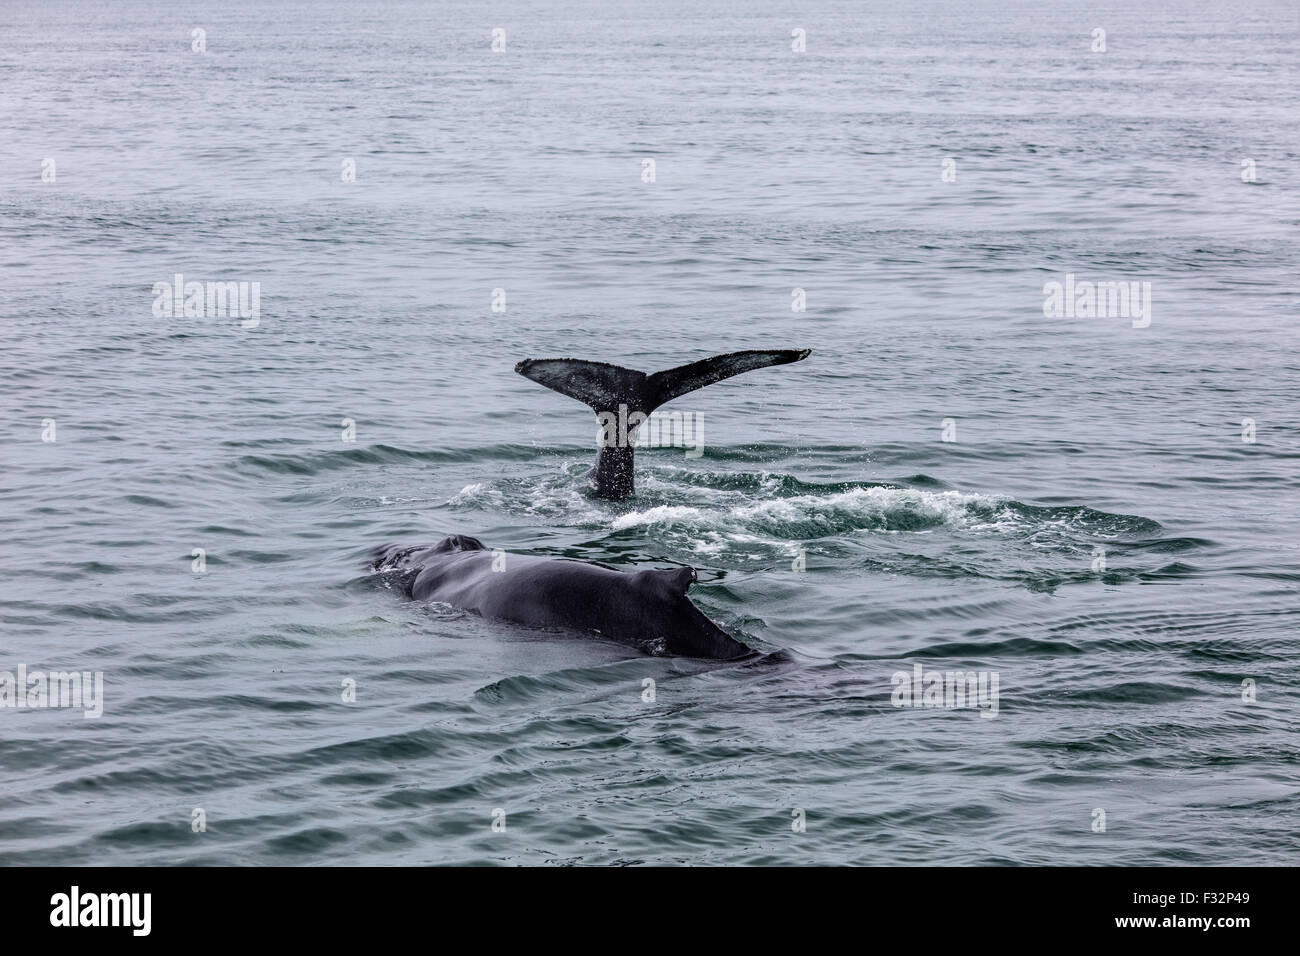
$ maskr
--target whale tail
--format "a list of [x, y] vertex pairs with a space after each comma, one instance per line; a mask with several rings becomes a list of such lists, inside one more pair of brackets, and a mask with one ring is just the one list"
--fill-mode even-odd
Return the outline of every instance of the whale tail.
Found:
[[[515, 365], [516, 372], [549, 388], [586, 404], [605, 422], [606, 414], [623, 423], [639, 413], [643, 420], [659, 407], [680, 396], [747, 371], [799, 361], [809, 356], [811, 350], [747, 350], [720, 355], [649, 375], [643, 372], [607, 363], [575, 359], [528, 359]], [[592, 478], [598, 497], [618, 499], [630, 496], [634, 492], [632, 437], [636, 429], [636, 425], [615, 444], [602, 438], [600, 455]]]
[[516, 364], [514, 371], [549, 388], [586, 404], [598, 413], [616, 411], [621, 403], [627, 405], [629, 410], [647, 414], [677, 397], [747, 371], [799, 361], [808, 356], [812, 350], [748, 350], [720, 355], [649, 375], [643, 372], [607, 363], [575, 359], [528, 359]]

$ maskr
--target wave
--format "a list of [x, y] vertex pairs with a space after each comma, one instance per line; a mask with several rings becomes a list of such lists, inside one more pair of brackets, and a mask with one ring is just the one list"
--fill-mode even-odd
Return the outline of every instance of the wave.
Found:
[[[586, 535], [577, 551], [548, 543], [541, 549], [591, 559], [672, 560], [722, 572], [784, 569], [801, 556], [809, 573], [895, 574], [927, 579], [982, 579], [1047, 593], [1069, 585], [1111, 586], [1173, 582], [1203, 574], [1202, 557], [1217, 545], [1206, 538], [1168, 535], [1159, 522], [1145, 516], [1104, 511], [1075, 503], [1034, 504], [999, 494], [952, 487], [934, 476], [916, 472], [892, 481], [809, 482], [786, 473], [748, 469], [714, 470], [657, 464], [639, 470], [637, 497], [629, 502], [608, 502], [591, 497], [585, 485], [586, 462], [569, 459], [538, 475], [467, 484], [445, 503], [452, 510], [521, 517], [523, 524], [547, 523], [561, 537], [569, 530]], [[717, 580], [707, 585], [725, 599], [725, 585]]]

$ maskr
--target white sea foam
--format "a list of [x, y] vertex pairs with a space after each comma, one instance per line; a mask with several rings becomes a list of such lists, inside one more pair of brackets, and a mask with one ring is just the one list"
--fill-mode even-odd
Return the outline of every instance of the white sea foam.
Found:
[[952, 491], [935, 492], [883, 487], [866, 487], [820, 495], [806, 495], [757, 501], [747, 498], [711, 506], [661, 505], [616, 516], [611, 525], [613, 531], [642, 527], [688, 532], [713, 531], [741, 532], [785, 538], [861, 530], [912, 531], [940, 525], [999, 529], [1014, 519], [1003, 498]]

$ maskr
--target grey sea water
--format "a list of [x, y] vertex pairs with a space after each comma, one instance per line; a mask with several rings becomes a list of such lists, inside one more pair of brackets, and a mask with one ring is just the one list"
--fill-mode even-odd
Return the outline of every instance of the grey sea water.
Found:
[[[0, 5], [0, 458], [0, 671], [102, 671], [104, 711], [0, 707], [0, 862], [11, 864], [1297, 863], [1300, 553], [1297, 322], [1300, 9], [1290, 3], [541, 3], [13, 3]], [[410, 604], [366, 563], [375, 545], [430, 542], [454, 531], [512, 552], [573, 556], [629, 569], [695, 565], [699, 607], [766, 655], [741, 666], [645, 656], [618, 646], [496, 625], [445, 608]], [[704, 418], [705, 455], [640, 451], [638, 498], [614, 505], [583, 494], [596, 425], [584, 408], [512, 373], [519, 358], [572, 355], [654, 370], [737, 348], [812, 347], [809, 360], [720, 383], [676, 403]], [[972, 709], [894, 706], [894, 675], [917, 666], [997, 675], [997, 717]], [[154, 284], [185, 279], [260, 283], [259, 320], [154, 315]], [[1043, 287], [1075, 280], [1150, 282], [1149, 315], [1046, 316]]]

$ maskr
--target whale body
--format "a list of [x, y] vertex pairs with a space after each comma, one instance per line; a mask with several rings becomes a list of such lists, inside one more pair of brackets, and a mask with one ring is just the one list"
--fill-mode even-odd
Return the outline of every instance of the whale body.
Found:
[[692, 567], [625, 572], [603, 565], [567, 558], [549, 558], [490, 551], [476, 538], [453, 534], [434, 546], [380, 548], [375, 554], [375, 570], [402, 570], [401, 581], [413, 600], [439, 602], [489, 618], [530, 626], [569, 629], [588, 633], [653, 654], [732, 660], [757, 654], [751, 648], [727, 634], [692, 603], [686, 592], [697, 576]]

